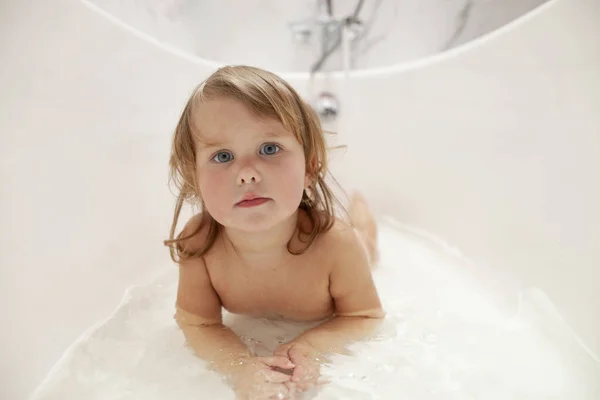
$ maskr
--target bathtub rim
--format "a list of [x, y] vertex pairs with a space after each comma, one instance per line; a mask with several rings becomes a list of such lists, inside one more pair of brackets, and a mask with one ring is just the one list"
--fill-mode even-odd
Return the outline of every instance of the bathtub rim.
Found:
[[[506, 23], [501, 26], [464, 43], [446, 50], [412, 60], [390, 65], [363, 69], [353, 69], [349, 71], [339, 70], [313, 73], [307, 72], [284, 72], [274, 69], [270, 70], [286, 80], [308, 81], [315, 77], [319, 78], [328, 77], [338, 80], [356, 78], [366, 78], [379, 75], [392, 75], [429, 67], [436, 64], [440, 64], [465, 52], [472, 51], [515, 29], [561, 2], [566, 0], [546, 0], [546, 1], [527, 12]], [[202, 58], [164, 42], [125, 23], [119, 18], [88, 0], [79, 0], [79, 2], [95, 13], [106, 19], [114, 25], [128, 32], [139, 39], [156, 47], [169, 54], [190, 62], [193, 64], [208, 67], [214, 70], [226, 65], [235, 65], [235, 63], [228, 63]]]

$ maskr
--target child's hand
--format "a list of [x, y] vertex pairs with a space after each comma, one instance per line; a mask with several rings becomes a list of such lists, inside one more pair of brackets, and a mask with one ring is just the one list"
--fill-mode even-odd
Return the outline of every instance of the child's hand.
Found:
[[[319, 355], [319, 351], [307, 343], [299, 342], [293, 342], [281, 345], [274, 352], [274, 356], [288, 357], [295, 366], [292, 373], [291, 384], [295, 384], [296, 390], [300, 392], [311, 389], [322, 383], [319, 379], [320, 377], [320, 364], [318, 360]], [[294, 388], [290, 386], [290, 391]]]
[[295, 385], [291, 383], [291, 376], [278, 371], [272, 368], [287, 369], [292, 369], [295, 365], [286, 357], [274, 356], [272, 357], [252, 357], [241, 362], [240, 366], [236, 366], [231, 375], [231, 380], [233, 387], [238, 399], [243, 400], [289, 399], [293, 399], [293, 393], [295, 390]]

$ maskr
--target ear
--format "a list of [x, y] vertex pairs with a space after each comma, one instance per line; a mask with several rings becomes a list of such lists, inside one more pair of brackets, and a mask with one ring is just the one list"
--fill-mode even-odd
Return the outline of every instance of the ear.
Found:
[[305, 189], [309, 188], [312, 184], [314, 180], [312, 176], [308, 173], [305, 174], [304, 187]]
[[318, 157], [314, 156], [307, 166], [307, 170], [305, 174], [305, 178], [304, 187], [307, 188], [312, 185], [315, 181], [317, 179], [315, 179], [317, 171], [317, 158]]

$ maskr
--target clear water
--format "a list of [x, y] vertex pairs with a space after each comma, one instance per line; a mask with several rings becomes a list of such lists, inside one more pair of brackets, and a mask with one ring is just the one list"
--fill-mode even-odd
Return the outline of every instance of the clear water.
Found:
[[[543, 294], [535, 290], [524, 292], [518, 316], [505, 313], [495, 306], [485, 293], [464, 271], [464, 261], [446, 249], [408, 230], [383, 223], [380, 227], [381, 263], [373, 273], [388, 316], [374, 340], [353, 344], [353, 356], [334, 355], [322, 371], [332, 383], [302, 397], [318, 399], [495, 400], [600, 400], [600, 364], [582, 348], [566, 327], [543, 310]], [[183, 335], [172, 320], [177, 279], [175, 267], [153, 284], [130, 290], [119, 308], [110, 319], [93, 328], [66, 353], [33, 396], [38, 400], [99, 399], [234, 399], [233, 393], [227, 385], [185, 346]], [[257, 352], [267, 354], [282, 340], [288, 340], [313, 325], [254, 319], [226, 314], [225, 321]]]

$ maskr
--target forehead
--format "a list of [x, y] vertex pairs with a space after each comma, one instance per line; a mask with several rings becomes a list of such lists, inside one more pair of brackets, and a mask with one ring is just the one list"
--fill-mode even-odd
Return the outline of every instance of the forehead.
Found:
[[201, 143], [207, 145], [212, 145], [221, 143], [229, 140], [233, 140], [237, 135], [244, 134], [262, 134], [268, 136], [286, 136], [291, 134], [277, 119], [257, 115], [251, 111], [249, 107], [239, 100], [230, 98], [218, 98], [199, 102], [196, 105], [192, 114], [192, 121], [194, 136]]

